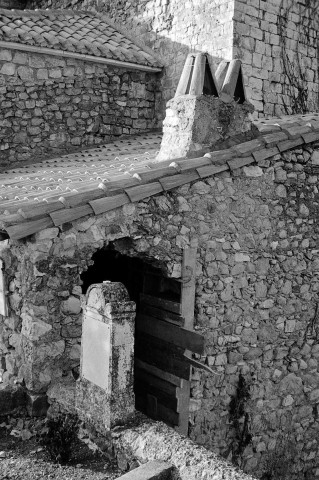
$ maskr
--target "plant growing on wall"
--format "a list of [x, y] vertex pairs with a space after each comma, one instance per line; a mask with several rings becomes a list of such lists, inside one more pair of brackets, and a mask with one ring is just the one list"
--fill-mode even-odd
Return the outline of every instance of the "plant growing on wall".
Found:
[[[319, 37], [313, 33], [318, 30], [319, 21], [318, 4], [317, 0], [305, 0], [302, 2], [292, 2], [289, 0], [281, 0], [281, 2], [278, 19], [278, 33], [280, 37], [280, 43], [282, 55], [282, 60], [284, 73], [286, 80], [283, 84], [283, 97], [284, 107], [287, 114], [299, 114], [318, 109], [319, 100], [318, 93], [315, 101], [310, 99], [309, 82], [309, 69], [305, 59], [307, 56], [306, 50], [309, 46], [315, 49], [317, 62], [317, 68], [314, 77], [312, 81], [317, 83], [319, 75]], [[299, 20], [296, 26], [296, 31], [292, 31], [290, 27], [292, 13], [297, 13]], [[294, 39], [296, 42], [296, 48], [292, 49]], [[289, 98], [288, 103], [284, 98]]]
[[234, 431], [234, 437], [229, 448], [232, 454], [232, 460], [235, 465], [240, 465], [240, 460], [245, 449], [250, 443], [252, 439], [252, 436], [250, 432], [250, 417], [247, 411], [247, 403], [250, 398], [250, 390], [249, 385], [244, 376], [240, 372], [238, 381], [237, 390], [229, 405], [229, 415]]

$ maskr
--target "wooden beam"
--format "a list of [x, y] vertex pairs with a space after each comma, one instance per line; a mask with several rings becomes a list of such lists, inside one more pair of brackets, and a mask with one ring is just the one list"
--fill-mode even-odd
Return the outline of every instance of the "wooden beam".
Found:
[[136, 330], [160, 339], [184, 349], [187, 349], [194, 353], [203, 354], [205, 341], [203, 336], [193, 331], [171, 324], [160, 319], [139, 313], [136, 318]]
[[135, 368], [139, 368], [140, 370], [144, 370], [149, 373], [162, 379], [178, 387], [182, 387], [182, 379], [176, 376], [149, 364], [137, 358], [135, 358]]
[[203, 364], [203, 363], [192, 358], [187, 357], [189, 356], [183, 355], [185, 356], [185, 360], [192, 366], [195, 368], [201, 369], [215, 375], [220, 375], [222, 374], [216, 371], [215, 371], [208, 366], [209, 365]]
[[156, 388], [162, 392], [174, 397], [176, 396], [176, 386], [170, 383], [163, 380], [156, 376], [141, 369], [137, 368], [135, 368], [135, 375], [137, 379], [146, 384], [155, 388]]
[[182, 278], [181, 301], [181, 314], [185, 320], [185, 324], [184, 327], [193, 331], [194, 323], [195, 292], [196, 264], [196, 258], [198, 242], [197, 239], [192, 240], [189, 248], [184, 248], [183, 252], [182, 271]]
[[140, 296], [141, 302], [142, 303], [154, 306], [155, 307], [161, 308], [179, 315], [181, 314], [181, 304], [166, 299], [145, 294], [141, 294]]
[[[185, 319], [185, 328], [193, 331], [194, 325], [195, 291], [196, 269], [196, 259], [198, 243], [197, 239], [193, 239], [189, 248], [184, 248], [183, 252], [182, 269], [182, 279], [181, 302], [181, 314]], [[181, 406], [180, 411], [179, 426], [176, 428], [179, 433], [188, 436], [189, 414], [190, 386], [190, 380], [191, 368], [189, 365], [189, 376], [187, 380], [179, 390], [178, 395], [179, 401]], [[191, 358], [191, 352], [186, 349], [184, 353], [187, 357]]]
[[[156, 420], [161, 420], [170, 425], [170, 426], [174, 426], [178, 425], [179, 421], [179, 415], [177, 411], [178, 399], [173, 397], [169, 398], [164, 398], [160, 391], [156, 392], [161, 396], [160, 400], [155, 394], [149, 393], [149, 389], [146, 384], [142, 384], [138, 387], [142, 389], [135, 393], [135, 401], [136, 409], [141, 411], [146, 414], [150, 417]], [[151, 391], [153, 391], [151, 387]]]
[[135, 353], [135, 357], [140, 360], [183, 379], [189, 380], [190, 372], [189, 364], [185, 360], [182, 349], [179, 349], [173, 345], [137, 331], [136, 334]]
[[149, 315], [153, 317], [158, 318], [167, 322], [169, 322], [175, 325], [182, 327], [184, 326], [185, 321], [183, 317], [177, 314], [173, 313], [169, 311], [154, 307], [150, 305], [144, 304], [143, 303], [140, 307], [140, 312], [146, 315]]

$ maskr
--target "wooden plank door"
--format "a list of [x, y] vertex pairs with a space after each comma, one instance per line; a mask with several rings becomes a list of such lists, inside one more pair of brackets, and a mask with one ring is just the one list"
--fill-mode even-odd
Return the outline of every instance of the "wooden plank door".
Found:
[[153, 273], [145, 273], [143, 292], [140, 296], [140, 302], [136, 319], [135, 368], [135, 385], [136, 407], [153, 418], [162, 420], [174, 427], [181, 433], [187, 435], [188, 429], [190, 386], [190, 361], [191, 353], [202, 353], [204, 348], [204, 338], [200, 335], [193, 331], [194, 321], [195, 287], [195, 276], [197, 244], [193, 243], [190, 248], [184, 249], [181, 280], [169, 279]]

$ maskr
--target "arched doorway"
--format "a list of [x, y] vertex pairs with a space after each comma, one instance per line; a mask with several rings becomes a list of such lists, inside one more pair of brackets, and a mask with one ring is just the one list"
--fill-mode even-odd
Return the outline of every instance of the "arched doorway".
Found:
[[[186, 355], [187, 351], [201, 353], [203, 346], [203, 338], [186, 327], [182, 304], [183, 290], [192, 279], [194, 275], [189, 275], [189, 270], [185, 269], [184, 279], [175, 279], [166, 277], [164, 267], [157, 260], [145, 257], [132, 256], [132, 250], [130, 246], [130, 239], [123, 239], [118, 243], [110, 243], [104, 248], [96, 252], [92, 257], [93, 263], [81, 276], [83, 283], [83, 294], [91, 284], [102, 282], [106, 280], [123, 283], [127, 289], [131, 299], [136, 303], [137, 309], [135, 328], [135, 353], [134, 390], [136, 402], [136, 408], [154, 419], [159, 419], [176, 428], [182, 433], [187, 434], [188, 420], [188, 410], [190, 391], [190, 371], [191, 359]], [[189, 295], [186, 297], [183, 292], [191, 310], [194, 301], [189, 302]], [[194, 296], [193, 288], [188, 292]]]

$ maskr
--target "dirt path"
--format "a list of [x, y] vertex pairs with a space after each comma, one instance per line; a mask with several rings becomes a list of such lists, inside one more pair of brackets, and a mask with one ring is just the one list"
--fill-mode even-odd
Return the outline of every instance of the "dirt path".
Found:
[[57, 480], [114, 480], [122, 474], [110, 464], [106, 457], [94, 450], [94, 446], [87, 439], [79, 440], [74, 447], [71, 460], [68, 464], [63, 466], [53, 462], [46, 451], [37, 441], [37, 436], [44, 427], [44, 420], [36, 420], [28, 418], [14, 418], [10, 417], [4, 420], [0, 419], [0, 480], [44, 480], [48, 479]]

